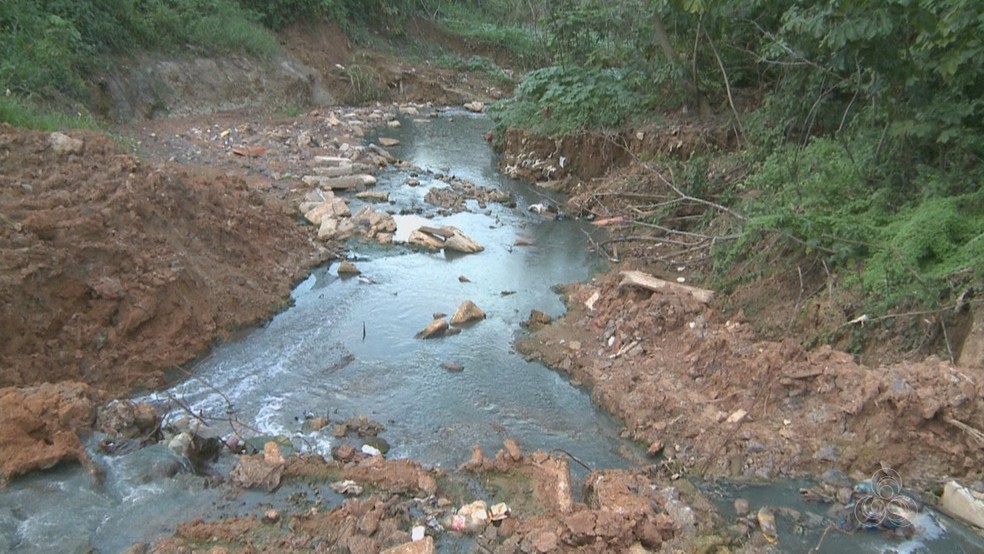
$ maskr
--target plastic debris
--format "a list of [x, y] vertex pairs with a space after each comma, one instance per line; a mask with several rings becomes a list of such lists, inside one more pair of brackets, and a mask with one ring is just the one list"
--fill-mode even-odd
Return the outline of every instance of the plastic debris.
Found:
[[357, 496], [362, 494], [363, 488], [352, 480], [348, 480], [336, 482], [331, 484], [330, 487], [336, 493], [349, 496]]
[[496, 522], [501, 521], [509, 517], [511, 509], [504, 503], [499, 503], [492, 506], [489, 510], [490, 521]]

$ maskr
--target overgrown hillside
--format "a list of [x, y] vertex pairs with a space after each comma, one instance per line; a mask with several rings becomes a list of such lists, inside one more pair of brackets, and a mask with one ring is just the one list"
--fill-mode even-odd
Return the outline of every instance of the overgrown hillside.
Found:
[[[709, 2], [705, 0], [497, 0], [482, 2], [471, 0], [281, 0], [7, 0], [0, 7], [0, 121], [41, 128], [92, 126], [93, 77], [133, 52], [155, 52], [177, 56], [232, 54], [264, 58], [281, 53], [285, 27], [331, 21], [367, 51], [385, 51], [419, 65], [483, 73], [507, 91], [521, 74], [515, 97], [493, 108], [503, 138], [508, 127], [544, 136], [600, 132], [613, 148], [624, 148], [639, 131], [679, 123], [716, 129], [728, 137], [704, 149], [640, 149], [631, 156], [656, 171], [633, 176], [633, 195], [671, 194], [671, 202], [634, 206], [619, 241], [653, 231], [668, 244], [707, 251], [700, 273], [717, 288], [728, 292], [780, 273], [786, 276], [781, 286], [799, 290], [795, 304], [805, 318], [807, 300], [826, 291], [836, 321], [859, 323], [824, 328], [815, 338], [857, 350], [879, 330], [909, 336], [909, 348], [949, 348], [948, 325], [962, 333], [968, 307], [979, 301], [984, 255], [984, 200], [982, 168], [984, 117], [984, 6], [971, 0], [807, 0], [782, 4], [760, 0]], [[385, 101], [389, 82], [366, 56], [338, 70], [350, 89], [343, 102]], [[406, 29], [414, 18], [435, 22], [460, 48], [452, 53], [421, 44]]]
[[[423, 2], [404, 0], [134, 0], [10, 0], [0, 4], [0, 122], [46, 129], [95, 126], [98, 79], [117, 65], [129, 63], [134, 55], [147, 54], [177, 58], [234, 56], [262, 60], [284, 54], [285, 30], [332, 24], [343, 42], [351, 40], [368, 50], [391, 52], [418, 61], [460, 70], [488, 72], [491, 76], [502, 76], [502, 71], [488, 55], [508, 61], [510, 66], [527, 69], [540, 60], [532, 32], [513, 21], [494, 14], [516, 10], [504, 6], [518, 2]], [[476, 52], [468, 57], [412, 43], [405, 26], [420, 15], [445, 22], [450, 37]], [[343, 67], [343, 76], [357, 93], [346, 101], [372, 101], [381, 99], [379, 76], [365, 62]], [[502, 77], [511, 86], [511, 75]]]
[[[554, 65], [526, 74], [514, 99], [498, 107], [501, 127], [524, 127], [541, 134], [601, 131], [626, 144], [636, 135], [625, 130], [664, 120], [665, 114], [683, 114], [683, 122], [728, 128], [734, 153], [708, 147], [683, 160], [653, 151], [642, 157], [662, 174], [643, 176], [632, 194], [667, 192], [666, 179], [679, 189], [670, 203], [637, 207], [625, 236], [660, 227], [667, 246], [682, 242], [695, 245], [694, 236], [717, 239], [701, 243], [714, 249], [709, 277], [725, 290], [781, 271], [799, 277], [797, 305], [805, 312], [815, 281], [835, 299], [838, 323], [856, 319], [856, 324], [826, 330], [820, 340], [839, 340], [857, 351], [874, 330], [891, 327], [910, 335], [909, 347], [950, 347], [947, 325], [957, 327], [968, 305], [978, 302], [984, 268], [984, 192], [982, 188], [984, 55], [984, 6], [971, 0], [895, 1], [818, 0], [779, 4], [757, 0], [714, 2], [683, 0], [568, 0], [554, 3], [544, 22]], [[697, 198], [705, 215], [679, 226], [679, 201]]]

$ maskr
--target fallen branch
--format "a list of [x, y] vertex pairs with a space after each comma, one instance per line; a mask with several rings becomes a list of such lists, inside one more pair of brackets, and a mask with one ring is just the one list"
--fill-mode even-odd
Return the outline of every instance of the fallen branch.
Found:
[[633, 286], [656, 292], [672, 291], [679, 294], [688, 295], [705, 304], [709, 303], [713, 299], [714, 291], [666, 281], [640, 271], [622, 271], [623, 280], [618, 287]]

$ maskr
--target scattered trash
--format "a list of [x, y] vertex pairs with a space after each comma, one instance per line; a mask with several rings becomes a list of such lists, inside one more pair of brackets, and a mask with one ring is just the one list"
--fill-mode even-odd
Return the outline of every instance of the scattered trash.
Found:
[[361, 448], [362, 452], [370, 456], [381, 456], [382, 452], [374, 446], [368, 444], [364, 444]]
[[510, 508], [504, 503], [499, 503], [492, 506], [489, 510], [489, 514], [491, 522], [496, 522], [501, 521], [509, 517], [510, 513]]
[[364, 488], [351, 480], [346, 480], [342, 481], [336, 482], [330, 485], [331, 490], [338, 494], [349, 496], [357, 496], [362, 494]]

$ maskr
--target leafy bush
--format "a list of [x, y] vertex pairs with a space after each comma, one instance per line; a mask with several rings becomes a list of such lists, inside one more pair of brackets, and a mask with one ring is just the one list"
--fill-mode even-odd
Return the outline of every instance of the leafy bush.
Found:
[[637, 96], [628, 86], [628, 81], [623, 72], [615, 69], [600, 70], [575, 67], [566, 68], [555, 66], [533, 71], [526, 74], [516, 90], [516, 98], [493, 106], [492, 114], [499, 126], [512, 127], [531, 127], [534, 131], [546, 134], [570, 132], [581, 129], [616, 128], [623, 124], [636, 104]]

